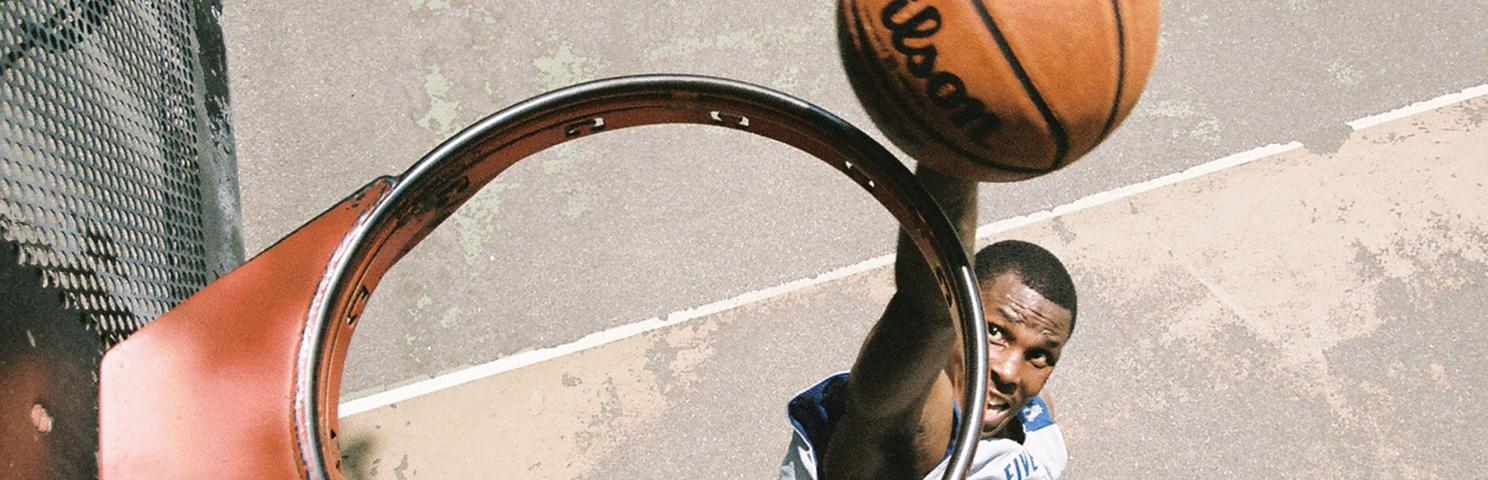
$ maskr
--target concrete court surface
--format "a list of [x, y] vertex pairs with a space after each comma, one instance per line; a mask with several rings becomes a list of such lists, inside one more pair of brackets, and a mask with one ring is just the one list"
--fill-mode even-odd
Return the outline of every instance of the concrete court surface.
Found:
[[[374, 296], [354, 346], [344, 385], [350, 398], [533, 349], [568, 344], [589, 334], [813, 276], [889, 252], [894, 225], [865, 194], [814, 160], [763, 139], [707, 127], [661, 127], [596, 136], [533, 157], [497, 179], [392, 272]], [[836, 53], [832, 1], [619, 0], [610, 2], [413, 0], [393, 2], [227, 0], [222, 15], [228, 58], [247, 254], [255, 253], [378, 175], [397, 174], [460, 128], [521, 99], [581, 81], [624, 74], [671, 72], [717, 75], [760, 84], [810, 100], [877, 135], [849, 89]], [[1348, 131], [1345, 122], [1488, 82], [1488, 6], [1482, 2], [1428, 1], [1405, 5], [1370, 0], [1257, 2], [1166, 2], [1160, 57], [1144, 97], [1126, 123], [1098, 150], [1068, 169], [1036, 180], [984, 188], [983, 224], [1060, 206], [1088, 195], [1148, 180], [1262, 145], [1300, 140], [1319, 151], [1334, 149]]]
[[[1159, 60], [1141, 104], [1114, 137], [1079, 164], [1037, 180], [983, 188], [982, 224], [1022, 215], [1175, 172], [1257, 146], [1301, 140], [1311, 153], [1295, 152], [1004, 234], [1036, 240], [1070, 259], [1085, 294], [1084, 315], [1081, 336], [1052, 388], [1073, 449], [1072, 476], [1363, 476], [1377, 469], [1407, 477], [1471, 477], [1477, 470], [1472, 441], [1483, 436], [1481, 328], [1474, 308], [1484, 303], [1481, 216], [1482, 141], [1469, 131], [1484, 107], [1451, 107], [1429, 126], [1402, 121], [1351, 135], [1344, 122], [1488, 82], [1488, 4], [1439, 1], [1403, 6], [1371, 1], [1205, 2], [1167, 2]], [[663, 127], [598, 136], [538, 155], [499, 178], [397, 267], [374, 296], [347, 365], [347, 400], [510, 355], [569, 343], [592, 333], [809, 277], [889, 252], [894, 225], [856, 188], [802, 155], [764, 141], [708, 128]], [[377, 175], [396, 174], [461, 127], [516, 101], [582, 80], [647, 72], [703, 73], [749, 81], [801, 96], [878, 135], [851, 94], [836, 56], [831, 2], [569, 1], [476, 2], [414, 0], [402, 3], [225, 1], [224, 11], [247, 248], [252, 255]], [[884, 271], [870, 272], [345, 419], [349, 470], [368, 478], [539, 478], [767, 477], [786, 440], [780, 405], [790, 394], [845, 364], [888, 293]], [[1410, 328], [1429, 318], [1456, 335]], [[1440, 182], [1430, 190], [1401, 179]]]
[[[1069, 478], [1483, 478], [1482, 440], [1488, 437], [1488, 323], [1488, 206], [1488, 97], [1353, 132], [1335, 153], [1295, 150], [998, 234], [1044, 244], [1067, 262], [1081, 290], [1081, 321], [1048, 391], [1070, 446]], [[823, 376], [849, 365], [862, 334], [892, 293], [891, 268], [881, 268], [345, 418], [341, 435], [349, 478], [769, 478], [789, 439], [783, 401]]]

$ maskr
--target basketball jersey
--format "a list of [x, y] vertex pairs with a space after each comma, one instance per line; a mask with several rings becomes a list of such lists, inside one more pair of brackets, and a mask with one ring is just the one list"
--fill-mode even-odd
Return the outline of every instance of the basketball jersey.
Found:
[[[990, 438], [980, 440], [969, 470], [968, 480], [1056, 480], [1065, 468], [1067, 453], [1062, 435], [1041, 398], [1033, 397], [1019, 413], [1018, 418], [1026, 436], [1023, 443], [1008, 439]], [[830, 438], [836, 422], [844, 412], [848, 374], [844, 372], [832, 376], [797, 395], [788, 403], [788, 414], [793, 430], [791, 445], [780, 467], [779, 478], [783, 480], [818, 480], [818, 458], [814, 445], [825, 444]], [[940, 480], [949, 466], [949, 446], [944, 459], [925, 476], [925, 480]]]

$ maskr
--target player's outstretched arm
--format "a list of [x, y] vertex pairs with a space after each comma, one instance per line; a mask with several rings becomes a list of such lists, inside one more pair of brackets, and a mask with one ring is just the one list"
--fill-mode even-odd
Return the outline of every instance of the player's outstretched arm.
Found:
[[[917, 409], [930, 384], [943, 370], [956, 341], [955, 329], [939, 286], [919, 251], [902, 230], [897, 241], [895, 269], [896, 292], [883, 315], [866, 339], [853, 368], [852, 395], [862, 413], [872, 417], [892, 417]], [[916, 177], [941, 205], [957, 230], [963, 249], [969, 250], [974, 235], [976, 214], [976, 182], [945, 175], [922, 165], [916, 170]]]
[[[828, 450], [823, 469], [843, 478], [883, 477], [889, 474], [922, 475], [937, 463], [950, 437], [955, 392], [944, 372], [950, 354], [957, 346], [956, 330], [938, 285], [917, 248], [901, 230], [898, 240], [895, 269], [896, 293], [863, 344], [851, 371], [847, 412]], [[944, 175], [921, 164], [915, 176], [939, 202], [956, 229], [964, 250], [972, 246], [976, 217], [976, 182]]]

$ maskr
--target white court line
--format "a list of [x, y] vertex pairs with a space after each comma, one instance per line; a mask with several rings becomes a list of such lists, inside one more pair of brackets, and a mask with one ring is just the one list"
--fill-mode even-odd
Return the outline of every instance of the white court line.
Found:
[[668, 314], [665, 319], [655, 317], [590, 334], [572, 343], [514, 354], [494, 361], [420, 381], [339, 404], [338, 414], [342, 418], [437, 391], [614, 342], [645, 333], [718, 313], [887, 266], [892, 264], [893, 255], [882, 255], [848, 266], [832, 270], [813, 277], [799, 279], [772, 287], [748, 292], [728, 299]]
[[1263, 158], [1301, 148], [1302, 143], [1295, 141], [1284, 144], [1273, 144], [1245, 151], [1192, 167], [1183, 171], [1143, 182], [1087, 196], [1072, 202], [1050, 209], [1022, 216], [1005, 219], [979, 227], [976, 232], [976, 237], [980, 239], [992, 236], [996, 234], [1111, 202], [1155, 189], [1248, 163]]
[[[749, 292], [720, 301], [668, 314], [665, 319], [655, 317], [593, 333], [571, 343], [514, 354], [483, 364], [440, 375], [342, 403], [338, 407], [339, 418], [343, 418], [452, 387], [611, 343], [652, 331], [794, 292], [875, 269], [891, 265], [893, 258], [891, 254], [876, 257], [812, 277], [799, 279], [776, 286]], [[1007, 231], [1114, 201], [1300, 148], [1302, 143], [1294, 141], [1283, 144], [1272, 144], [1221, 158], [1169, 175], [1088, 196], [1051, 209], [990, 223], [977, 228], [976, 237], [982, 239]], [[1488, 83], [1417, 103], [1395, 110], [1350, 121], [1346, 124], [1357, 130], [1488, 94]]]
[[1488, 94], [1488, 83], [1474, 87], [1467, 88], [1457, 93], [1444, 95], [1428, 100], [1414, 103], [1410, 105], [1387, 112], [1361, 118], [1346, 123], [1356, 131], [1387, 122], [1471, 99]]

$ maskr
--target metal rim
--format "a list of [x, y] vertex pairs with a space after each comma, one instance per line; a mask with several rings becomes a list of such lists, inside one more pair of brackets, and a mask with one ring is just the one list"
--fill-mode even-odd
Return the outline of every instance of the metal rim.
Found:
[[986, 331], [973, 268], [953, 228], [937, 204], [893, 155], [858, 129], [830, 113], [799, 99], [761, 87], [719, 78], [682, 75], [645, 75], [593, 81], [540, 95], [493, 114], [441, 144], [394, 181], [393, 189], [351, 234], [321, 286], [304, 331], [294, 394], [295, 426], [301, 457], [311, 478], [330, 478], [326, 460], [334, 417], [325, 413], [339, 396], [339, 385], [328, 385], [325, 378], [332, 363], [342, 361], [329, 350], [339, 340], [349, 340], [351, 327], [341, 321], [356, 302], [363, 302], [383, 273], [472, 195], [509, 166], [537, 151], [593, 134], [637, 126], [676, 123], [707, 124], [742, 130], [785, 143], [815, 156], [859, 184], [897, 219], [931, 267], [959, 328], [964, 356], [975, 361], [964, 362], [967, 381], [960, 402], [967, 407], [957, 425], [950, 461], [943, 479], [963, 479], [976, 447], [986, 385]]

